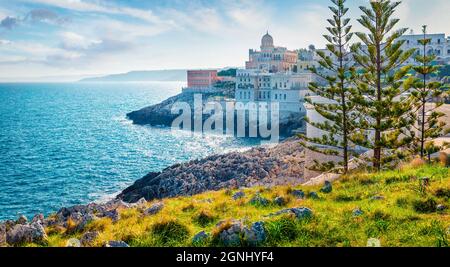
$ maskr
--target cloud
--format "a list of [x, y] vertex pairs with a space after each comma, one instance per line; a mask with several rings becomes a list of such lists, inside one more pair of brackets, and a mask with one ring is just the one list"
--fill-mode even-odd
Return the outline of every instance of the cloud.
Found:
[[40, 8], [42, 9], [34, 9], [29, 12], [26, 17], [25, 20], [30, 20], [34, 22], [42, 22], [60, 24], [64, 24], [70, 21], [70, 19], [66, 17], [62, 17], [60, 16], [56, 13], [55, 12], [48, 9], [44, 9]]
[[18, 19], [13, 17], [7, 16], [9, 17], [4, 18], [0, 23], [0, 27], [5, 28], [9, 30], [10, 30], [17, 26], [18, 24]]

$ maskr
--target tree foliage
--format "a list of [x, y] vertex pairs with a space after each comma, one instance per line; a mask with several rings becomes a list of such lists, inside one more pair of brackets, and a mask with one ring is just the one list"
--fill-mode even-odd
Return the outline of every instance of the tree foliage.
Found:
[[329, 27], [327, 27], [328, 34], [323, 36], [328, 42], [326, 47], [331, 56], [328, 55], [322, 51], [316, 51], [319, 58], [320, 71], [315, 67], [311, 68], [312, 72], [327, 82], [324, 86], [314, 82], [310, 83], [309, 88], [318, 98], [313, 98], [309, 96], [305, 97], [306, 102], [313, 107], [316, 112], [326, 119], [324, 122], [313, 121], [309, 118], [306, 118], [307, 123], [320, 130], [324, 133], [322, 137], [311, 138], [301, 135], [302, 141], [302, 145], [314, 151], [327, 155], [337, 156], [343, 160], [336, 164], [334, 161], [320, 162], [316, 161], [314, 165], [308, 168], [321, 171], [340, 171], [346, 173], [348, 170], [348, 164], [351, 152], [350, 134], [355, 130], [355, 125], [353, 124], [355, 113], [350, 113], [355, 107], [352, 97], [355, 93], [351, 87], [353, 74], [352, 76], [353, 69], [348, 60], [350, 52], [348, 51], [349, 43], [353, 35], [351, 31], [350, 19], [345, 17], [349, 9], [344, 6], [345, 0], [331, 0], [334, 5], [329, 8], [333, 14], [332, 18], [328, 19]]
[[361, 120], [357, 122], [358, 128], [352, 141], [359, 145], [373, 150], [372, 165], [377, 170], [396, 160], [401, 159], [404, 155], [400, 149], [411, 142], [411, 138], [406, 135], [413, 122], [410, 115], [410, 101], [402, 95], [408, 89], [404, 86], [408, 72], [413, 68], [404, 63], [414, 54], [414, 48], [403, 52], [402, 47], [405, 41], [398, 39], [408, 30], [405, 28], [394, 30], [400, 19], [392, 18], [400, 2], [393, 2], [389, 0], [370, 1], [370, 7], [359, 7], [364, 14], [357, 20], [367, 31], [367, 33], [360, 32], [356, 33], [361, 42], [352, 46], [353, 57], [360, 70], [356, 80], [357, 93], [353, 98], [356, 104], [357, 111], [361, 114]]

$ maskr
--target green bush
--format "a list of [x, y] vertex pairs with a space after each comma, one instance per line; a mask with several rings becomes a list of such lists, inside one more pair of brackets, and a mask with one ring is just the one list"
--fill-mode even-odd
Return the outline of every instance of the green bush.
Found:
[[189, 229], [184, 225], [178, 222], [177, 220], [170, 219], [168, 220], [163, 220], [156, 223], [151, 227], [151, 232], [155, 237], [158, 243], [164, 246], [171, 245], [182, 242], [189, 237]]
[[418, 199], [413, 201], [413, 207], [416, 212], [423, 213], [431, 213], [436, 211], [436, 206], [437, 204], [435, 200], [431, 198], [428, 198], [425, 200]]

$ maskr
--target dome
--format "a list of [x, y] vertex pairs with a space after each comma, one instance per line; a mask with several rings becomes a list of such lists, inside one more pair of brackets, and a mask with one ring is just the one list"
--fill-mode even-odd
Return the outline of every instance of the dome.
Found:
[[274, 45], [273, 37], [267, 32], [262, 38], [261, 45], [261, 47], [273, 47]]

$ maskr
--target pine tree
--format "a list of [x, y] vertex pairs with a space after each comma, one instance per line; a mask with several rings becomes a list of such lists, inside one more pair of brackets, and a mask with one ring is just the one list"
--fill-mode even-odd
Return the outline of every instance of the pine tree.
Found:
[[[386, 164], [404, 156], [399, 149], [411, 141], [405, 134], [413, 123], [409, 116], [410, 108], [410, 103], [401, 97], [405, 90], [404, 83], [405, 77], [411, 69], [411, 66], [402, 66], [413, 55], [414, 49], [403, 51], [401, 48], [405, 41], [399, 39], [408, 29], [393, 30], [400, 20], [392, 17], [401, 2], [393, 2], [389, 0], [379, 0], [370, 2], [370, 8], [360, 7], [363, 14], [358, 21], [369, 33], [355, 33], [363, 44], [359, 43], [352, 46], [353, 57], [360, 69], [356, 84], [359, 93], [355, 97], [357, 109], [364, 119], [358, 122], [360, 130], [353, 141], [362, 146], [373, 150], [372, 164], [376, 170], [380, 170]], [[366, 136], [373, 134], [373, 138]]]
[[349, 9], [344, 6], [345, 0], [330, 0], [335, 5], [329, 7], [333, 14], [332, 19], [328, 19], [329, 27], [327, 27], [329, 34], [323, 36], [329, 43], [325, 46], [331, 54], [333, 58], [329, 57], [323, 51], [316, 51], [320, 58], [319, 63], [321, 71], [314, 67], [310, 70], [315, 74], [323, 79], [327, 85], [323, 86], [315, 82], [311, 83], [309, 86], [310, 91], [321, 98], [321, 101], [314, 101], [308, 96], [305, 98], [306, 102], [313, 106], [316, 112], [326, 119], [325, 122], [314, 122], [306, 117], [306, 122], [324, 132], [323, 137], [309, 138], [304, 135], [300, 135], [302, 145], [314, 151], [327, 155], [337, 156], [343, 160], [337, 163], [333, 161], [323, 162], [315, 161], [314, 166], [309, 166], [310, 169], [322, 171], [341, 171], [345, 173], [348, 171], [348, 163], [350, 156], [350, 144], [349, 135], [354, 129], [352, 122], [353, 119], [350, 111], [355, 107], [351, 99], [352, 91], [351, 87], [352, 82], [351, 67], [346, 59], [349, 57], [348, 46], [353, 34], [351, 31], [350, 19], [345, 17]]
[[[431, 64], [437, 57], [432, 53], [428, 54], [428, 50], [431, 39], [427, 38], [427, 26], [423, 26], [423, 39], [418, 40], [422, 47], [415, 57], [415, 59], [419, 64], [413, 67], [417, 77], [411, 83], [412, 88], [411, 95], [414, 111], [412, 114], [419, 125], [413, 125], [413, 130], [412, 135], [414, 138], [413, 146], [414, 152], [419, 152], [422, 159], [430, 152], [433, 152], [439, 149], [433, 147], [431, 140], [443, 135], [444, 132], [445, 122], [438, 120], [446, 114], [436, 110], [443, 105], [442, 96], [444, 95], [443, 84], [437, 80], [431, 81], [431, 76], [439, 71], [439, 66]], [[434, 106], [429, 102], [435, 99]], [[418, 137], [413, 133], [418, 131]]]

